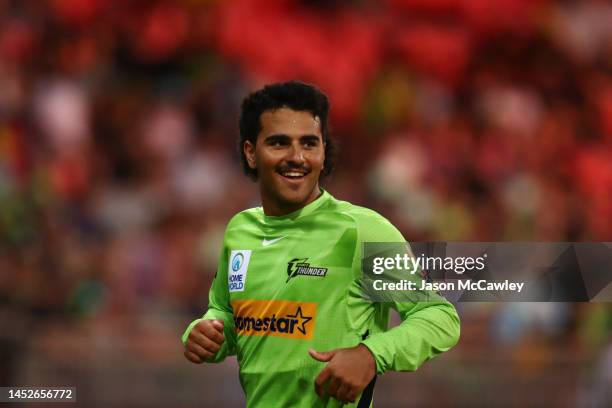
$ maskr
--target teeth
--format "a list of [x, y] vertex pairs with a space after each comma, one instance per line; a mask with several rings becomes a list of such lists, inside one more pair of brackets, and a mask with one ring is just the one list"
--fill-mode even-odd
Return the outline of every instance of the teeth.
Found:
[[303, 173], [293, 172], [287, 172], [282, 174], [285, 176], [292, 177], [302, 177], [303, 175]]

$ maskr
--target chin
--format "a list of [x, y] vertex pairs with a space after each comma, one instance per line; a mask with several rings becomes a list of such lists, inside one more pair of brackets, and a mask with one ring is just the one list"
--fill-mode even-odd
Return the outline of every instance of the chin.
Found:
[[282, 202], [293, 205], [298, 205], [306, 202], [310, 197], [312, 192], [315, 187], [314, 184], [300, 186], [294, 189], [286, 186], [282, 186], [285, 188], [280, 188], [277, 190], [278, 194], [278, 199]]
[[310, 190], [307, 191], [302, 189], [295, 191], [281, 191], [279, 195], [279, 200], [288, 204], [297, 205], [306, 201], [307, 201], [310, 195]]

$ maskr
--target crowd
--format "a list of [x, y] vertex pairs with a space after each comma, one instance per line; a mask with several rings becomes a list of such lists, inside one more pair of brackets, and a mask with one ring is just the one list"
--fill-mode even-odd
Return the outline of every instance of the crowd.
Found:
[[[407, 240], [498, 240], [609, 241], [612, 236], [612, 4], [602, 0], [570, 1], [536, 0], [446, 0], [324, 1], [270, 0], [202, 1], [6, 0], [0, 2], [0, 314], [0, 384], [17, 377], [25, 338], [39, 324], [83, 330], [111, 326], [119, 333], [142, 323], [142, 315], [177, 323], [170, 330], [158, 332], [160, 340], [178, 337], [181, 326], [204, 309], [226, 222], [235, 212], [257, 205], [255, 185], [241, 174], [237, 153], [237, 118], [240, 101], [249, 91], [265, 83], [296, 78], [316, 84], [331, 97], [333, 134], [339, 146], [337, 171], [324, 185], [337, 197], [378, 210], [400, 228]], [[563, 339], [563, 346], [584, 353], [581, 365], [608, 344], [612, 322], [609, 308], [599, 305], [571, 305], [549, 308], [487, 305], [465, 315], [464, 334], [473, 328], [484, 337], [468, 338], [458, 354], [484, 343], [521, 346], [526, 339]]]

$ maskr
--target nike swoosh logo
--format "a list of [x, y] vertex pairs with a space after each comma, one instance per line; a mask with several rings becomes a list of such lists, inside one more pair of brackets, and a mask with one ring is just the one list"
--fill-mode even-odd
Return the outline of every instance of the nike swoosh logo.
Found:
[[264, 238], [262, 241], [262, 245], [265, 247], [273, 244], [286, 237], [284, 236], [282, 236], [277, 238], [269, 240], [268, 240]]

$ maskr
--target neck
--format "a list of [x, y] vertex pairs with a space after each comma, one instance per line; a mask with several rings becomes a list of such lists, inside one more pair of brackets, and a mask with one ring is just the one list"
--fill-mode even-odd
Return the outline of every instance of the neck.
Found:
[[266, 216], [283, 216], [299, 210], [303, 208], [317, 199], [321, 195], [321, 191], [317, 182], [307, 199], [301, 202], [295, 202], [285, 201], [274, 196], [272, 196], [261, 190], [261, 195], [263, 211]]

